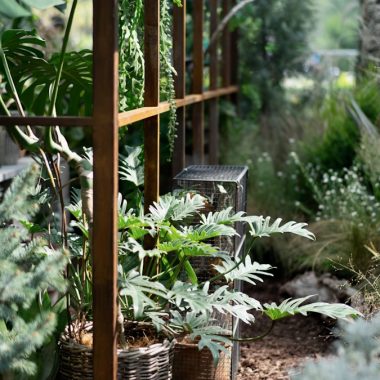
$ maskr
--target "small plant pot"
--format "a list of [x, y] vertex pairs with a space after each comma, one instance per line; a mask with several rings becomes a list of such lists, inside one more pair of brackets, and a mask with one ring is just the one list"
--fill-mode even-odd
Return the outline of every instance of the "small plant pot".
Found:
[[[170, 341], [166, 339], [163, 342], [151, 344], [144, 347], [136, 347], [117, 350], [118, 360], [118, 379], [141, 380], [168, 380], [172, 379], [172, 371], [173, 349], [175, 341]], [[75, 339], [71, 338], [67, 329], [61, 337], [59, 342], [60, 352], [60, 361], [59, 378], [63, 380], [91, 380], [94, 378], [93, 367], [93, 351], [92, 347], [80, 343]], [[86, 325], [86, 334], [92, 335], [92, 324]]]
[[174, 348], [173, 371], [173, 380], [231, 380], [231, 358], [226, 354], [221, 352], [217, 366], [215, 366], [211, 352], [205, 348], [200, 351], [196, 343], [184, 343], [176, 343]]

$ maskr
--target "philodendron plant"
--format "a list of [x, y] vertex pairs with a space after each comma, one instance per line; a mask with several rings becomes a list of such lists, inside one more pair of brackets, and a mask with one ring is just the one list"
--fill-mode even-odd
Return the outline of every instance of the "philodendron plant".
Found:
[[[257, 300], [241, 292], [232, 289], [227, 285], [237, 280], [254, 284], [270, 274], [271, 265], [252, 262], [248, 250], [240, 257], [233, 257], [219, 250], [212, 242], [214, 238], [222, 236], [230, 237], [237, 234], [233, 226], [236, 221], [246, 223], [252, 240], [281, 233], [290, 233], [314, 240], [314, 235], [305, 228], [307, 224], [292, 222], [281, 224], [281, 218], [271, 222], [269, 217], [255, 216], [248, 216], [241, 212], [233, 213], [231, 208], [218, 212], [203, 214], [206, 199], [196, 194], [188, 194], [183, 196], [167, 195], [151, 206], [149, 214], [144, 215], [141, 210], [128, 209], [126, 201], [119, 197], [119, 221], [120, 241], [119, 264], [119, 282], [121, 310], [126, 318], [140, 318], [152, 321], [157, 327], [176, 337], [187, 335], [189, 339], [197, 342], [200, 349], [206, 347], [210, 349], [216, 362], [220, 351], [225, 351], [227, 346], [235, 339], [229, 332], [215, 325], [212, 315], [216, 312], [228, 314], [245, 323], [254, 323], [254, 318], [250, 311], [260, 311], [273, 321], [272, 326], [277, 320], [296, 314], [306, 315], [310, 312], [320, 313], [333, 318], [345, 319], [361, 315], [347, 304], [329, 304], [321, 302], [303, 304], [309, 297], [285, 301], [278, 305], [274, 303], [261, 305]], [[213, 265], [215, 273], [208, 281], [202, 283], [198, 280], [196, 270], [192, 267], [191, 258], [202, 256], [216, 259]], [[144, 249], [147, 236], [156, 243], [154, 249]]]

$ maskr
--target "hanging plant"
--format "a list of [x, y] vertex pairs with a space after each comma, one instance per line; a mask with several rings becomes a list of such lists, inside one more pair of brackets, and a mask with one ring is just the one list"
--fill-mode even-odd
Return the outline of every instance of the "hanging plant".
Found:
[[[168, 127], [169, 155], [169, 160], [171, 159], [174, 149], [174, 145], [176, 137], [176, 128], [177, 124], [176, 119], [176, 104], [175, 99], [174, 76], [176, 72], [173, 66], [173, 60], [172, 53], [173, 49], [172, 30], [173, 20], [170, 12], [171, 8], [171, 1], [167, 0], [161, 0], [161, 6], [160, 39], [160, 63], [162, 76], [161, 77], [161, 92], [170, 105]], [[174, 6], [182, 6], [181, 1], [177, 0], [173, 0]]]
[[119, 95], [119, 107], [120, 111], [125, 111], [137, 108], [142, 107], [144, 99], [144, 57], [142, 45], [143, 35], [143, 0], [130, 1], [126, 0], [120, 0], [119, 3]]

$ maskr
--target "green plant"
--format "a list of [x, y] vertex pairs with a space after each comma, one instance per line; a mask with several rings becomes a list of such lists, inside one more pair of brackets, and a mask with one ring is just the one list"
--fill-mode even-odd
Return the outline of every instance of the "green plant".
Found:
[[337, 332], [340, 338], [336, 346], [337, 352], [335, 356], [308, 363], [304, 366], [291, 374], [291, 379], [296, 380], [316, 380], [329, 378], [339, 380], [356, 380], [360, 378], [368, 380], [375, 380], [379, 378], [380, 372], [380, 367], [378, 357], [380, 350], [379, 338], [380, 336], [380, 316], [378, 315], [371, 320], [367, 321], [363, 319], [347, 324], [341, 324], [341, 329]]
[[312, 267], [316, 269], [330, 269], [334, 262], [347, 266], [350, 261], [356, 270], [365, 271], [369, 268], [371, 256], [364, 246], [372, 242], [377, 243], [380, 224], [380, 204], [376, 199], [371, 190], [359, 167], [355, 166], [350, 169], [345, 169], [341, 172], [330, 170], [322, 173], [318, 170], [312, 170], [308, 167], [302, 167], [303, 174], [307, 179], [309, 187], [318, 206], [311, 228], [320, 238], [316, 244], [311, 245], [298, 239], [293, 240], [283, 256], [288, 255], [290, 251], [294, 252], [289, 259], [296, 266]]
[[9, 18], [13, 18], [26, 17], [31, 15], [31, 8], [45, 9], [54, 6], [60, 6], [65, 4], [65, 0], [23, 0], [19, 2], [15, 0], [0, 0], [0, 13], [4, 16]]
[[[57, 312], [62, 311], [60, 302], [53, 302], [48, 292], [55, 291], [61, 293], [66, 289], [63, 274], [66, 262], [66, 255], [62, 252], [51, 249], [46, 241], [41, 238], [30, 239], [27, 229], [10, 224], [12, 219], [21, 220], [24, 224], [34, 216], [38, 209], [32, 190], [35, 186], [38, 171], [35, 166], [32, 170], [26, 171], [14, 180], [9, 190], [5, 193], [3, 201], [0, 205], [0, 243], [2, 247], [0, 254], [0, 363], [0, 376], [13, 373], [20, 378], [25, 375], [36, 375], [38, 368], [38, 378], [42, 378], [42, 370], [45, 365], [45, 372], [49, 366], [53, 366], [54, 358], [50, 357], [51, 363], [46, 363], [38, 357], [38, 352], [44, 344], [45, 348], [50, 342], [54, 342], [53, 335], [57, 326]], [[45, 351], [45, 360], [49, 353]]]
[[[161, 197], [159, 201], [150, 207], [148, 214], [143, 215], [141, 206], [138, 210], [129, 209], [125, 201], [119, 199], [119, 225], [120, 237], [119, 270], [120, 303], [123, 316], [129, 319], [141, 318], [151, 320], [157, 328], [178, 337], [189, 335], [190, 339], [198, 341], [199, 348], [208, 347], [217, 361], [220, 351], [225, 351], [227, 346], [235, 339], [230, 333], [213, 324], [212, 314], [216, 311], [229, 314], [246, 323], [253, 322], [252, 315], [247, 312], [252, 309], [262, 311], [274, 321], [297, 313], [320, 312], [333, 317], [344, 318], [357, 313], [347, 305], [331, 305], [320, 303], [301, 306], [305, 299], [295, 300], [278, 305], [262, 305], [256, 300], [240, 292], [232, 290], [226, 285], [236, 280], [253, 283], [262, 281], [261, 277], [269, 274], [270, 266], [252, 262], [248, 254], [249, 250], [240, 258], [231, 257], [218, 249], [213, 239], [220, 237], [230, 237], [236, 234], [233, 224], [238, 221], [247, 223], [249, 233], [253, 240], [279, 233], [290, 233], [311, 239], [313, 235], [305, 228], [306, 224], [292, 222], [281, 224], [281, 218], [271, 223], [270, 219], [259, 216], [247, 216], [242, 213], [233, 214], [230, 208], [219, 212], [203, 214], [206, 200], [196, 194], [188, 194], [183, 197], [168, 195]], [[207, 257], [211, 260], [214, 273], [207, 282], [200, 282], [197, 276], [197, 271], [192, 264], [192, 257]], [[150, 249], [144, 248], [144, 242], [153, 240], [157, 243]], [[131, 178], [137, 177], [129, 172]]]
[[303, 59], [300, 59], [308, 50], [307, 37], [313, 26], [313, 10], [312, 1], [299, 2], [294, 0], [278, 1], [267, 1], [261, 0], [255, 2], [236, 17], [236, 23], [242, 31], [240, 40], [241, 50], [240, 66], [241, 70], [241, 81], [244, 85], [243, 94], [248, 101], [243, 102], [244, 111], [252, 114], [252, 104], [257, 104], [257, 98], [260, 102], [259, 111], [263, 114], [267, 114], [272, 110], [277, 109], [283, 103], [283, 96], [282, 81], [287, 73], [301, 72]]

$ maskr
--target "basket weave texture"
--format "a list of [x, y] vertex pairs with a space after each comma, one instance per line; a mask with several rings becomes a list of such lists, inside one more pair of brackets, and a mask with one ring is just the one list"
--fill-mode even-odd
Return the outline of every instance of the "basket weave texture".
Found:
[[[139, 380], [168, 380], [172, 379], [172, 369], [174, 341], [171, 342], [166, 339], [161, 343], [157, 343], [146, 347], [138, 348], [130, 348], [125, 350], [117, 349], [118, 361], [118, 379]], [[81, 344], [69, 337], [67, 330], [60, 338], [60, 379], [65, 380], [93, 380], [93, 352], [92, 348]]]
[[211, 352], [206, 348], [199, 351], [197, 344], [176, 343], [174, 350], [173, 373], [173, 380], [231, 380], [231, 357], [222, 352], [219, 359], [218, 364], [215, 368]]

